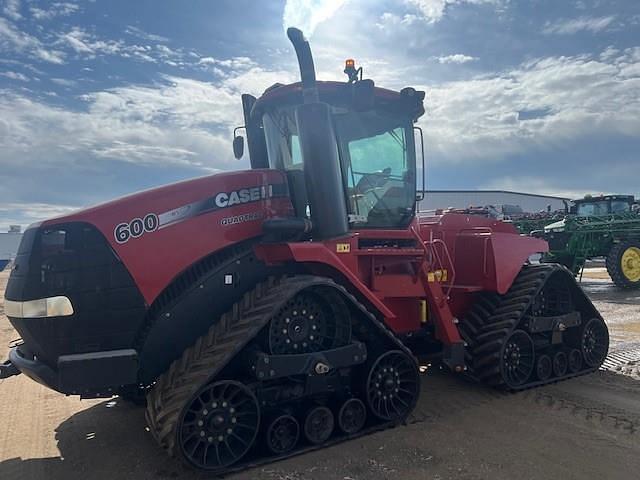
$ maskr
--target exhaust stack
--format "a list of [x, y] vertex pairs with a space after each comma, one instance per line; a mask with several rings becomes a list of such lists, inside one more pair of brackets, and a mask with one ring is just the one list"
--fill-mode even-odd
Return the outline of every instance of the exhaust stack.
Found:
[[315, 239], [322, 239], [339, 237], [348, 234], [347, 211], [339, 158], [329, 105], [320, 102], [316, 80], [314, 62], [309, 44], [300, 30], [295, 28], [288, 28], [287, 35], [295, 49], [299, 65], [304, 103], [296, 108], [296, 121], [298, 129], [300, 145], [304, 166], [305, 183], [313, 227], [312, 234]]
[[295, 50], [299, 66], [302, 86], [304, 103], [315, 103], [319, 102], [319, 96], [316, 81], [315, 68], [310, 46], [302, 31], [293, 27], [287, 28], [287, 35]]

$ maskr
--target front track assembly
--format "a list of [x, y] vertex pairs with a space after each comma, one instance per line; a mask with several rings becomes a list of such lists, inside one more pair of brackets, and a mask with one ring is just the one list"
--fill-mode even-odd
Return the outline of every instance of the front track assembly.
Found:
[[170, 455], [178, 457], [191, 466], [219, 475], [291, 456], [396, 425], [404, 421], [415, 406], [420, 390], [418, 369], [411, 352], [377, 319], [340, 286], [325, 277], [295, 276], [270, 280], [247, 294], [223, 316], [159, 378], [147, 399], [147, 420], [152, 434]]
[[460, 332], [467, 345], [467, 361], [470, 375], [481, 382], [510, 390], [521, 390], [569, 378], [597, 370], [607, 356], [609, 338], [607, 328], [601, 316], [576, 283], [570, 272], [562, 266], [553, 263], [524, 267], [507, 293], [501, 296], [494, 294], [480, 294], [477, 301], [460, 325]]

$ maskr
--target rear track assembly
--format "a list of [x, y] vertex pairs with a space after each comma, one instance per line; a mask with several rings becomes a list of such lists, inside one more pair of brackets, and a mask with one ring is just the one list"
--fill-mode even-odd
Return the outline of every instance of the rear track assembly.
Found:
[[502, 296], [494, 294], [481, 294], [476, 302], [460, 325], [460, 332], [467, 345], [467, 361], [470, 375], [483, 383], [512, 390], [520, 390], [577, 376], [597, 370], [606, 357], [608, 348], [608, 332], [603, 320], [584, 293], [576, 284], [570, 272], [560, 265], [544, 264], [524, 267], [507, 293]]

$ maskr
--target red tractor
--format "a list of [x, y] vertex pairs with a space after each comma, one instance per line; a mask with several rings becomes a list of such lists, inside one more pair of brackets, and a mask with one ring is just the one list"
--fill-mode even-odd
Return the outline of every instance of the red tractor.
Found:
[[[423, 113], [424, 93], [408, 87], [398, 92], [379, 88], [348, 60], [348, 82], [317, 82], [309, 45], [299, 30], [288, 29], [301, 69], [301, 83], [271, 86], [260, 98], [241, 96], [251, 170], [218, 174], [157, 188], [32, 226], [26, 231], [7, 286], [5, 312], [22, 339], [0, 370], [3, 378], [20, 372], [61, 393], [89, 398], [115, 396], [145, 398], [149, 430], [162, 447], [191, 466], [219, 474], [318, 448], [403, 422], [415, 406], [420, 392], [419, 364], [440, 364], [495, 387], [519, 390], [591, 372], [600, 367], [608, 352], [608, 330], [602, 318], [565, 268], [554, 264], [531, 265], [528, 257], [548, 249], [544, 240], [520, 236], [512, 225], [475, 215], [453, 214], [426, 217], [416, 213], [417, 178], [424, 175], [424, 162], [414, 124]], [[236, 137], [233, 150], [241, 157], [245, 140]]]

